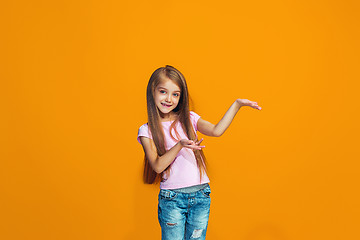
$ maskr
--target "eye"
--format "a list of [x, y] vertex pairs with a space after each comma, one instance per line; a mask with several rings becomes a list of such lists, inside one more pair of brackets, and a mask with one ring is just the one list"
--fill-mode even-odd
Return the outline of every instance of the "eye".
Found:
[[180, 95], [177, 93], [175, 93], [174, 96], [178, 97]]
[[160, 93], [167, 93], [163, 90], [160, 90]]

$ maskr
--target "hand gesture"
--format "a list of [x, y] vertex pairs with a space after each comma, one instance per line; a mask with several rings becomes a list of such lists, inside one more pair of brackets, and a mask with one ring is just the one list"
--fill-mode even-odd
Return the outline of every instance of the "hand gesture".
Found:
[[261, 110], [262, 109], [259, 105], [258, 107], [258, 103], [256, 102], [251, 101], [247, 99], [238, 99], [235, 101], [241, 105], [239, 106], [247, 106], [251, 107], [255, 109]]
[[189, 148], [195, 150], [200, 150], [206, 146], [200, 146], [200, 144], [203, 140], [203, 137], [202, 139], [198, 141], [196, 139], [195, 141], [193, 140], [184, 139], [180, 140], [180, 143], [182, 146], [183, 147]]

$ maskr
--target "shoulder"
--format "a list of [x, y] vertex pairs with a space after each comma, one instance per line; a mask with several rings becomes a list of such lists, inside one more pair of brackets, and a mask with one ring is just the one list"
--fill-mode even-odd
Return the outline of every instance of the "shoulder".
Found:
[[198, 114], [193, 111], [190, 111], [190, 119], [192, 123], [195, 130], [196, 131], [198, 131], [197, 123], [200, 118], [201, 118]]
[[138, 128], [138, 134], [141, 133], [149, 131], [149, 128], [147, 123], [146, 123], [142, 125]]
[[195, 119], [196, 122], [200, 117], [200, 115], [199, 115], [193, 111], [190, 111], [190, 118]]
[[149, 123], [144, 123], [146, 124], [141, 125], [138, 130], [138, 134], [149, 132], [150, 134], [150, 130], [148, 124]]
[[147, 129], [148, 127], [148, 123], [146, 123], [142, 125], [139, 127], [139, 131], [141, 129]]
[[139, 143], [141, 143], [140, 141], [140, 137], [145, 136], [143, 137], [152, 138], [152, 135], [150, 131], [147, 123], [142, 125], [141, 125], [138, 130], [138, 132], [137, 139]]

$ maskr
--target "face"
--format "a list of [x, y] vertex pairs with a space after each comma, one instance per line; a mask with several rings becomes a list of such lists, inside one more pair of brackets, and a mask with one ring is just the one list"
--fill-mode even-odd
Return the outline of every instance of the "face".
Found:
[[155, 88], [155, 92], [154, 97], [156, 105], [162, 114], [161, 114], [163, 118], [169, 118], [172, 110], [175, 109], [179, 102], [180, 98], [180, 93], [181, 95], [180, 89], [173, 81], [167, 78], [167, 79], [162, 80], [159, 85]]

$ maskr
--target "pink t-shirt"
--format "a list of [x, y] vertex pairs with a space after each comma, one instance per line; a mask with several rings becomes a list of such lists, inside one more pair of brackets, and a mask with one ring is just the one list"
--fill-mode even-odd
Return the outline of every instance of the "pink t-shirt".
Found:
[[[199, 170], [197, 166], [196, 159], [193, 150], [188, 148], [183, 147], [179, 152], [175, 159], [172, 163], [169, 176], [164, 173], [163, 178], [160, 184], [160, 189], [173, 189], [187, 187], [210, 182], [208, 177], [204, 171], [202, 178], [200, 183], [200, 177]], [[162, 122], [162, 124], [164, 129], [166, 149], [167, 150], [171, 149], [178, 141], [173, 140], [170, 135], [170, 126], [172, 121]], [[144, 136], [153, 139], [147, 123], [139, 128], [137, 140], [141, 144], [140, 140], [140, 136]], [[192, 111], [190, 111], [190, 119], [196, 134], [197, 130], [197, 122], [200, 116]], [[177, 131], [182, 138], [178, 140], [184, 139], [188, 139], [182, 128], [180, 123], [178, 122], [175, 127], [176, 127]], [[176, 139], [176, 135], [173, 128], [172, 134]]]

